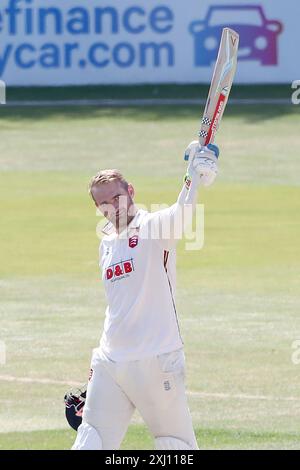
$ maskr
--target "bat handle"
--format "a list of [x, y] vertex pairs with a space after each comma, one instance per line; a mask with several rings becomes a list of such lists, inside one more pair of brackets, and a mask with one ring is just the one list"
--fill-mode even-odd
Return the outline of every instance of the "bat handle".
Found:
[[217, 159], [219, 157], [220, 151], [218, 146], [213, 144], [208, 144], [207, 147], [209, 150], [213, 151]]

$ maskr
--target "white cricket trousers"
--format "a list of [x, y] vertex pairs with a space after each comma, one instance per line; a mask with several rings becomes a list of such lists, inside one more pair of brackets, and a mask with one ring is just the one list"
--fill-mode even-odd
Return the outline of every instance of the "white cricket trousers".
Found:
[[137, 408], [142, 417], [156, 441], [160, 438], [174, 438], [184, 442], [192, 449], [198, 449], [187, 401], [185, 386], [185, 357], [182, 349], [168, 353], [140, 360], [127, 362], [114, 362], [105, 357], [101, 351], [95, 348], [91, 364], [91, 376], [87, 390], [87, 396], [83, 414], [83, 423], [87, 423], [98, 431], [102, 441], [102, 448], [108, 450], [115, 450], [119, 449], [126, 432], [135, 409]]

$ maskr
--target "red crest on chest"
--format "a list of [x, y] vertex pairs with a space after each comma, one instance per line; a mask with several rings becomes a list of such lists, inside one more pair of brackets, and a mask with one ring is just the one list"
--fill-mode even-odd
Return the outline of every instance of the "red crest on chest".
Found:
[[135, 248], [137, 246], [138, 242], [138, 235], [135, 235], [129, 238], [129, 247], [131, 248]]

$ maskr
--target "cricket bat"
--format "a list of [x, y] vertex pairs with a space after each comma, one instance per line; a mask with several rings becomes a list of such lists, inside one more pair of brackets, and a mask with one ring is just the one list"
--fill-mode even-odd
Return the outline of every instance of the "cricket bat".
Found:
[[239, 38], [239, 34], [233, 30], [228, 28], [224, 28], [222, 34], [218, 55], [214, 70], [210, 88], [199, 133], [199, 142], [201, 146], [206, 146], [214, 141], [216, 133], [219, 127], [228, 99], [235, 74], [237, 62]]

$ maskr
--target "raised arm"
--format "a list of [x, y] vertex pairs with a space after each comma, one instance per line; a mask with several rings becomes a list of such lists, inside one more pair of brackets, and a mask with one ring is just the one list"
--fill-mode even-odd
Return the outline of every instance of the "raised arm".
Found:
[[192, 224], [193, 213], [197, 202], [198, 191], [199, 185], [207, 186], [211, 185], [215, 180], [217, 173], [217, 164], [219, 153], [219, 148], [215, 145], [210, 145], [207, 147], [200, 147], [198, 141], [193, 141], [188, 147], [185, 152], [185, 160], [189, 162], [182, 189], [175, 204], [168, 208], [152, 213], [151, 223], [154, 229], [157, 238], [161, 239], [166, 245], [175, 243], [183, 237], [185, 229]]

